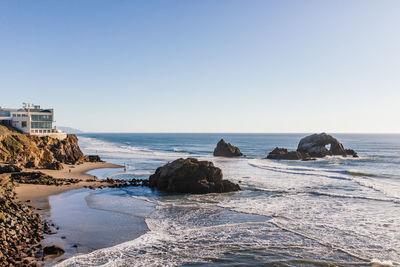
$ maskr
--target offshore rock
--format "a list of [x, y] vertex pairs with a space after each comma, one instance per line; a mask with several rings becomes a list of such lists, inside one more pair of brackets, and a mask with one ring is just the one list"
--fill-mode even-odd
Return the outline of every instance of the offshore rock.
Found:
[[[327, 156], [338, 155], [345, 157], [348, 156], [358, 157], [357, 153], [351, 149], [345, 149], [343, 145], [339, 141], [333, 137], [325, 133], [315, 134], [305, 137], [301, 139], [298, 145], [297, 151], [289, 151], [284, 148], [280, 148], [276, 147], [267, 157], [267, 159], [271, 159], [298, 160], [315, 160], [315, 158], [319, 158]], [[325, 146], [330, 145], [329, 149]]]
[[180, 158], [157, 169], [155, 173], [149, 177], [149, 186], [168, 192], [179, 193], [192, 193], [196, 194], [217, 193], [222, 193], [241, 190], [240, 189], [239, 185], [223, 179], [222, 170], [214, 166], [212, 162], [206, 161], [198, 161], [197, 159], [191, 158], [184, 159]]
[[[297, 151], [303, 154], [306, 153], [313, 157], [324, 157], [330, 155], [338, 155], [346, 157], [348, 155], [355, 157], [357, 157], [357, 153], [353, 150], [345, 150], [342, 144], [335, 138], [325, 133], [315, 134], [305, 137], [301, 139], [298, 145]], [[330, 145], [330, 149], [328, 150], [325, 145]]]
[[356, 158], [358, 158], [358, 154], [352, 149], [345, 149], [346, 155], [352, 156]]
[[240, 149], [235, 146], [231, 145], [230, 143], [226, 143], [224, 139], [221, 139], [217, 144], [216, 148], [214, 150], [213, 156], [230, 157], [236, 157], [243, 156], [243, 155], [240, 150]]
[[271, 151], [267, 157], [267, 159], [289, 160], [300, 160], [303, 158], [301, 153], [297, 151], [288, 151], [288, 150], [284, 148], [280, 148], [276, 147], [272, 152]]

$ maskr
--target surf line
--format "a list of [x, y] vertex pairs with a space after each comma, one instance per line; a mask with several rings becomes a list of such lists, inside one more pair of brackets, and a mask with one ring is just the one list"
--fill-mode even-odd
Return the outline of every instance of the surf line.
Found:
[[325, 247], [331, 248], [334, 250], [340, 251], [350, 256], [369, 263], [371, 262], [371, 260], [355, 254], [344, 249], [333, 245], [333, 244], [326, 243], [316, 238], [296, 231], [288, 228], [279, 224], [279, 223], [273, 221], [273, 219], [267, 222], [285, 231], [293, 233], [300, 236], [314, 241]]

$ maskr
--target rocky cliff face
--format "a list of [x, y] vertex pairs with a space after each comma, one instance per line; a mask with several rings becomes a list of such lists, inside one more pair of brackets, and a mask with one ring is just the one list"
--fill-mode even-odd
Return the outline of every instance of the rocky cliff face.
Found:
[[0, 125], [0, 161], [17, 163], [30, 168], [53, 168], [53, 166], [57, 166], [57, 162], [61, 163], [74, 164], [82, 162], [86, 160], [86, 158], [80, 149], [78, 143], [78, 138], [74, 135], [69, 135], [66, 139], [61, 141], [57, 139], [46, 137], [31, 136], [14, 131]]

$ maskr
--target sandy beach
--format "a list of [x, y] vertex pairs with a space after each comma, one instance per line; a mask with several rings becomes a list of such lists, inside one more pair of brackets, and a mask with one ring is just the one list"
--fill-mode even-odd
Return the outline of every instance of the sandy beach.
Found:
[[64, 164], [64, 170], [30, 169], [22, 169], [27, 172], [34, 171], [39, 171], [45, 174], [52, 176], [57, 179], [63, 178], [64, 179], [78, 179], [82, 181], [75, 184], [58, 186], [52, 185], [21, 184], [18, 186], [16, 188], [17, 197], [19, 201], [25, 201], [29, 200], [32, 201], [32, 205], [36, 207], [37, 201], [34, 201], [48, 196], [58, 194], [69, 190], [82, 188], [86, 186], [90, 186], [97, 187], [103, 184], [99, 181], [87, 181], [96, 178], [85, 173], [91, 170], [103, 168], [123, 168], [123, 166], [105, 162], [86, 162], [79, 165], [68, 165]]
[[[100, 181], [94, 176], [87, 174], [90, 170], [100, 169], [123, 168], [123, 166], [104, 162], [87, 162], [77, 165], [69, 165], [63, 164], [64, 170], [30, 169], [24, 167], [23, 172], [39, 171], [58, 179], [78, 179], [82, 181], [74, 184], [57, 186], [53, 185], [23, 184], [19, 184], [16, 188], [17, 200], [23, 202], [29, 201], [29, 205], [33, 206], [42, 216], [43, 220], [57, 225], [52, 227], [52, 234], [46, 234], [44, 239], [41, 242], [43, 246], [50, 246], [54, 245], [61, 248], [66, 252], [62, 255], [57, 257], [49, 256], [45, 257], [42, 266], [50, 266], [69, 258], [79, 253], [88, 253], [94, 250], [114, 245], [137, 238], [148, 230], [143, 218], [106, 211], [98, 210], [90, 208], [85, 199], [92, 191], [83, 187], [89, 187], [94, 188], [107, 186], [108, 184]], [[118, 220], [118, 227], [108, 227]]]

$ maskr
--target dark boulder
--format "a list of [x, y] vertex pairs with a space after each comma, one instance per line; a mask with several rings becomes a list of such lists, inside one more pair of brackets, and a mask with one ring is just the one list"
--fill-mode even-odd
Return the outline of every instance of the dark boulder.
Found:
[[37, 167], [37, 163], [36, 162], [32, 160], [33, 161], [29, 161], [25, 164], [25, 168], [36, 168]]
[[60, 170], [64, 169], [63, 164], [60, 162], [54, 162], [47, 164], [46, 169], [56, 170]]
[[356, 157], [354, 158], [358, 158], [358, 154], [352, 149], [345, 149], [346, 155]]
[[0, 174], [7, 173], [21, 172], [22, 170], [21, 168], [15, 165], [11, 164], [10, 165], [6, 165], [2, 167], [0, 165]]
[[196, 194], [217, 193], [222, 193], [241, 190], [240, 189], [239, 185], [223, 179], [222, 170], [214, 166], [212, 162], [206, 161], [199, 161], [193, 158], [183, 159], [181, 158], [158, 168], [154, 174], [149, 177], [149, 186], [168, 192], [181, 193], [192, 193]]
[[59, 256], [65, 253], [65, 251], [61, 248], [57, 246], [53, 245], [52, 246], [48, 246], [43, 249], [43, 252], [45, 256], [49, 255], [54, 256]]
[[87, 161], [90, 162], [102, 162], [101, 158], [97, 155], [88, 155], [87, 157]]
[[216, 148], [214, 150], [213, 156], [230, 157], [236, 157], [243, 156], [243, 155], [240, 150], [240, 149], [235, 146], [231, 145], [230, 143], [226, 143], [224, 139], [221, 139], [217, 144]]
[[300, 152], [296, 151], [288, 151], [288, 150], [284, 148], [280, 148], [276, 147], [272, 152], [271, 151], [267, 157], [267, 159], [289, 160], [300, 160], [302, 159], [302, 155]]

